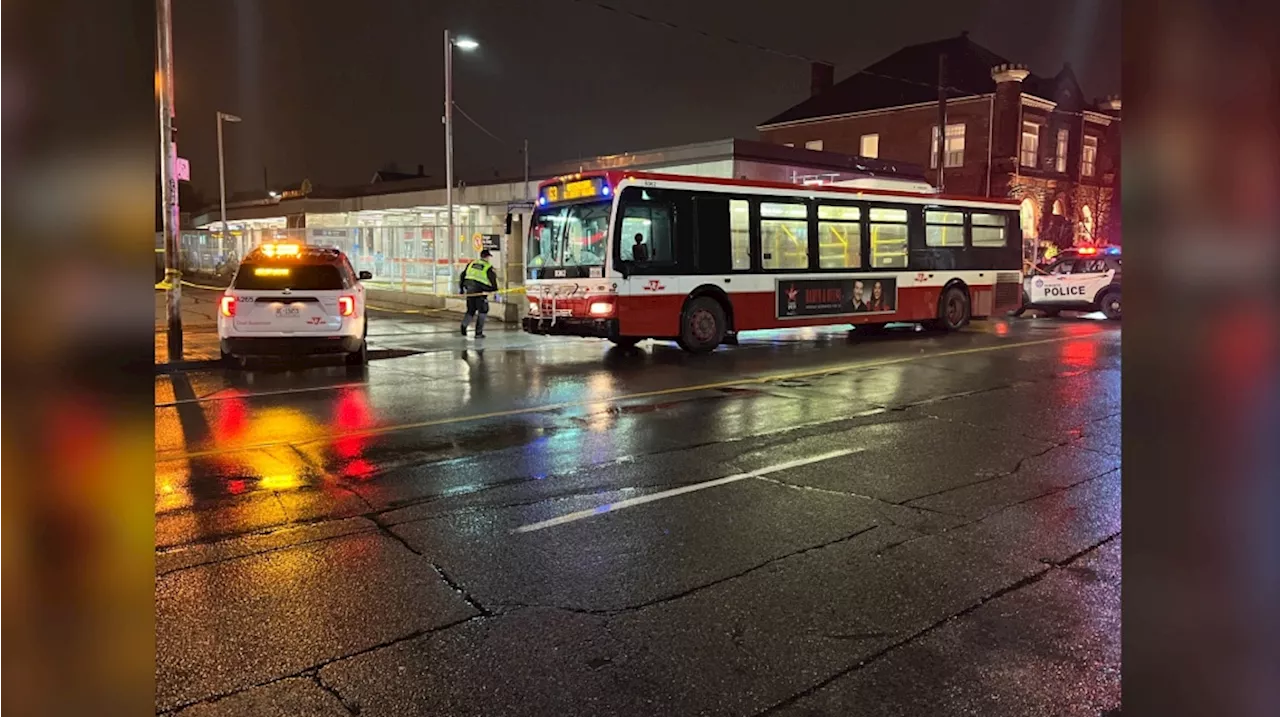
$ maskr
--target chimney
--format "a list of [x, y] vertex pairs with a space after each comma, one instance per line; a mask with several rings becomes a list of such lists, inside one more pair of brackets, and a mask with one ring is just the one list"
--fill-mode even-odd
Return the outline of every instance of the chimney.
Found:
[[1000, 64], [991, 68], [991, 76], [996, 84], [991, 121], [992, 144], [991, 153], [992, 172], [1015, 171], [1017, 165], [1017, 157], [1020, 134], [1019, 120], [1021, 106], [1022, 82], [1030, 73], [1025, 65], [1015, 64]]
[[834, 66], [830, 64], [821, 62], [811, 62], [811, 97], [816, 96], [831, 88], [834, 83]]
[[1105, 111], [1114, 112], [1118, 114], [1121, 110], [1121, 99], [1119, 95], [1110, 95], [1103, 100], [1097, 103], [1099, 108]]

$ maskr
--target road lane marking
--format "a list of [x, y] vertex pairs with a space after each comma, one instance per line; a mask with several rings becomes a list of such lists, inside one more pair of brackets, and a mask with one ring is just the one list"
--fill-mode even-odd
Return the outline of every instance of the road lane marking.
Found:
[[1056, 337], [1022, 342], [978, 347], [845, 364], [837, 364], [791, 372], [750, 377], [746, 376], [723, 381], [572, 401], [400, 424], [395, 424], [339, 433], [317, 434], [312, 437], [293, 440], [277, 440], [174, 453], [156, 452], [156, 462], [193, 459], [289, 445], [326, 441], [355, 436], [375, 436], [425, 428], [499, 418], [615, 403], [623, 401], [765, 383], [790, 379], [804, 378], [853, 370], [882, 367], [932, 359], [1005, 350], [1072, 341], [1093, 339], [1105, 336], [1102, 332], [1088, 335]]
[[807, 458], [790, 461], [747, 472], [724, 477], [603, 505], [515, 528], [512, 533], [526, 533], [561, 525], [627, 508], [747, 479], [754, 478], [855, 453], [858, 449], [842, 449]]

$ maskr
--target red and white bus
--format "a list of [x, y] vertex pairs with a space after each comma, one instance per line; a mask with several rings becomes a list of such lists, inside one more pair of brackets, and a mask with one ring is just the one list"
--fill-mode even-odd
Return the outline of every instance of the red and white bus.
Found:
[[676, 340], [687, 351], [707, 352], [744, 331], [820, 325], [920, 322], [954, 331], [974, 317], [1002, 315], [1021, 302], [1022, 241], [1017, 202], [923, 193], [693, 177], [635, 172], [597, 172], [557, 178], [540, 184], [525, 257], [528, 313], [521, 324], [528, 333], [602, 337], [624, 346], [648, 338]]

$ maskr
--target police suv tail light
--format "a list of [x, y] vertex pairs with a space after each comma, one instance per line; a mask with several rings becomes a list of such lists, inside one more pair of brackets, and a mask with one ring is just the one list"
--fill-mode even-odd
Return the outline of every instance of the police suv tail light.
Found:
[[604, 317], [612, 315], [614, 311], [614, 305], [612, 301], [593, 301], [589, 307], [589, 312], [591, 316], [598, 317]]
[[355, 298], [352, 296], [340, 296], [338, 302], [339, 312], [341, 316], [354, 316]]
[[221, 299], [220, 308], [221, 314], [226, 317], [234, 317], [236, 314], [236, 297], [229, 295], [224, 295]]

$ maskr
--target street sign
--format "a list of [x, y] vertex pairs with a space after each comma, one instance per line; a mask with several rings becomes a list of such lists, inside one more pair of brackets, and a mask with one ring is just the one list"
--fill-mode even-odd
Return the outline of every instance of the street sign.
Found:
[[182, 181], [190, 181], [190, 165], [189, 160], [181, 157], [176, 157], [174, 162], [175, 174], [176, 179]]

